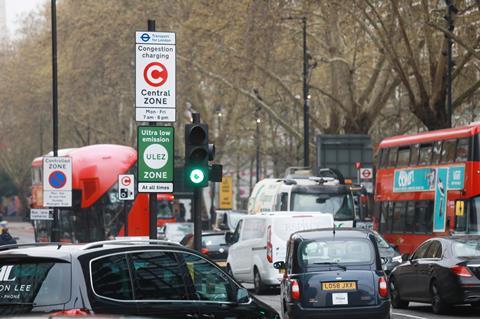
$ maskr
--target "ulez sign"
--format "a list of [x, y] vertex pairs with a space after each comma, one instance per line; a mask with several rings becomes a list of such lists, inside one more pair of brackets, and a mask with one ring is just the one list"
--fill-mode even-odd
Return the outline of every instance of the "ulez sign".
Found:
[[138, 192], [147, 192], [164, 193], [173, 192], [174, 151], [174, 127], [143, 126], [139, 126], [138, 131]]

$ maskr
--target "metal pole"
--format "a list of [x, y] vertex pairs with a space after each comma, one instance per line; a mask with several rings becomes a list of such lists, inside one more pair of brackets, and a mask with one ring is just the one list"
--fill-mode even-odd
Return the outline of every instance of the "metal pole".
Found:
[[258, 113], [258, 109], [257, 108], [256, 121], [256, 183], [258, 183], [260, 179], [260, 172], [261, 168], [260, 159], [260, 121]]
[[201, 194], [202, 192], [201, 188], [195, 187], [193, 193], [193, 210], [194, 232], [194, 249], [198, 251], [200, 251], [202, 247], [202, 233], [201, 235], [202, 229], [202, 221], [200, 207]]
[[[452, 127], [452, 71], [453, 67], [452, 54], [452, 49], [453, 41], [451, 37], [447, 34], [447, 76], [446, 80], [447, 94], [447, 122], [449, 127]], [[447, 18], [448, 26], [448, 30], [453, 33], [454, 27], [452, 14], [456, 13], [456, 9], [451, 2], [447, 0], [446, 2], [448, 10]]]
[[[149, 193], [149, 238], [152, 239], [157, 239], [157, 193]], [[155, 20], [150, 20], [149, 18], [148, 23], [148, 31], [150, 32], [154, 32], [155, 30]], [[154, 122], [149, 122], [150, 127], [151, 126], [155, 126], [157, 124]]]
[[[51, 0], [51, 22], [52, 44], [52, 110], [53, 140], [53, 154], [55, 157], [58, 156], [58, 96], [57, 65], [57, 48], [56, 5], [56, 0]], [[59, 213], [57, 208], [53, 208], [53, 217], [51, 233], [51, 242], [58, 242], [58, 223]]]
[[128, 236], [128, 214], [127, 205], [127, 201], [123, 201], [123, 208], [124, 224], [125, 222], [124, 229], [124, 236]]
[[309, 106], [308, 102], [309, 98], [309, 89], [307, 81], [308, 79], [308, 66], [307, 43], [307, 22], [306, 17], [302, 17], [303, 27], [303, 84], [304, 106], [304, 167], [310, 167], [309, 156]]

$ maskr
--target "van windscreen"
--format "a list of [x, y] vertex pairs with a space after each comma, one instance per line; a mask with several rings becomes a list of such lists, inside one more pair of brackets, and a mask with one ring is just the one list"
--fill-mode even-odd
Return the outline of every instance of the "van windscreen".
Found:
[[303, 230], [321, 228], [332, 228], [331, 217], [327, 218], [321, 218], [321, 216], [304, 217], [296, 216], [298, 217], [287, 216], [280, 218], [275, 218], [273, 224], [274, 234], [284, 241], [287, 241], [292, 233]]
[[353, 208], [353, 199], [351, 193], [343, 194], [333, 194], [311, 193], [292, 193], [291, 204], [291, 211], [300, 212], [318, 212], [332, 214], [335, 221], [340, 221], [353, 220], [354, 209]]
[[[18, 259], [12, 262], [6, 261], [0, 261], [0, 315], [3, 315], [22, 312], [29, 312], [33, 307], [55, 305], [65, 303], [69, 301], [71, 292], [71, 264], [66, 262], [60, 262], [57, 260], [31, 260], [18, 262]], [[16, 307], [18, 311], [13, 311]]]

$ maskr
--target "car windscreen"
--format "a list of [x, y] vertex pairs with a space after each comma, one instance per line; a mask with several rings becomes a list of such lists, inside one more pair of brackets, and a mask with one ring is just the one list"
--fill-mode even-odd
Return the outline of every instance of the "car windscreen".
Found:
[[225, 234], [221, 233], [220, 234], [210, 235], [206, 235], [202, 237], [202, 244], [204, 247], [215, 246], [226, 245], [225, 236]]
[[467, 239], [463, 240], [455, 240], [452, 246], [453, 254], [456, 257], [480, 257], [480, 240], [478, 239]]
[[371, 242], [365, 239], [356, 239], [342, 239], [320, 240], [314, 240], [306, 241], [300, 244], [298, 256], [300, 266], [306, 268], [314, 268], [317, 266], [332, 264], [349, 265], [372, 264], [374, 261], [374, 250]]
[[3, 261], [0, 262], [0, 315], [4, 314], [4, 308], [15, 306], [31, 306], [31, 307], [63, 304], [69, 301], [71, 292], [71, 264], [66, 262], [50, 261], [34, 261], [18, 262], [18, 260], [13, 262]]
[[353, 200], [351, 193], [341, 194], [331, 194], [309, 193], [292, 193], [291, 204], [291, 211], [302, 212], [312, 212], [317, 211], [323, 213], [333, 214], [334, 220], [339, 221], [353, 220], [354, 217]]
[[386, 240], [379, 234], [377, 232], [373, 232], [375, 236], [376, 241], [379, 248], [390, 248], [390, 246]]

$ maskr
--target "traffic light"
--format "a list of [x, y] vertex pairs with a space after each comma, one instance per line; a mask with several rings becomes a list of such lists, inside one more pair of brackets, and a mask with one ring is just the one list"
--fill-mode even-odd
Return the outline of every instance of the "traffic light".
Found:
[[209, 166], [208, 164], [209, 160], [213, 160], [214, 154], [214, 147], [212, 144], [208, 144], [208, 124], [193, 123], [195, 124], [187, 124], [185, 127], [185, 173], [187, 185], [194, 187], [205, 187], [208, 185], [209, 175]]

